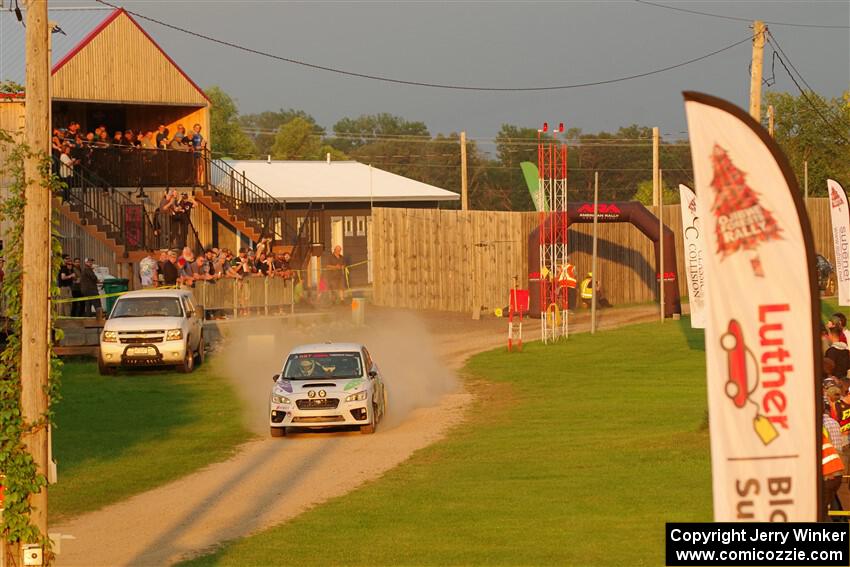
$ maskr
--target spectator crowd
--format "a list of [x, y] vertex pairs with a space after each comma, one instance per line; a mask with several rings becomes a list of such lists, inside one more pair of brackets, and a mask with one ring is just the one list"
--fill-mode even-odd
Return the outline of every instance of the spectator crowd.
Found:
[[843, 313], [834, 313], [822, 328], [822, 350], [824, 357], [822, 362], [823, 428], [823, 453], [822, 457], [823, 481], [823, 500], [822, 505], [825, 518], [829, 509], [842, 509], [841, 501], [838, 497], [842, 487], [848, 488], [843, 476], [850, 475], [850, 378], [847, 373], [850, 368], [850, 351], [848, 344], [847, 319]]
[[147, 256], [139, 262], [139, 273], [142, 286], [146, 288], [165, 286], [194, 286], [197, 281], [212, 281], [224, 278], [241, 279], [257, 277], [292, 279], [296, 274], [290, 264], [292, 256], [287, 252], [273, 254], [265, 240], [254, 250], [242, 247], [236, 255], [230, 249], [213, 247], [207, 248], [203, 253], [196, 256], [189, 247], [185, 247], [180, 251], [176, 249], [149, 250]]
[[202, 128], [200, 124], [195, 124], [191, 133], [187, 133], [185, 128], [182, 124], [178, 124], [172, 136], [165, 124], [160, 124], [156, 131], [132, 130], [116, 130], [111, 135], [105, 125], [101, 125], [89, 132], [82, 132], [79, 122], [71, 121], [67, 128], [54, 128], [52, 134], [52, 148], [57, 152], [62, 153], [67, 146], [73, 159], [84, 160], [88, 152], [93, 148], [107, 148], [111, 147], [145, 149], [166, 149], [186, 151], [200, 151], [206, 147], [206, 142], [201, 133]]

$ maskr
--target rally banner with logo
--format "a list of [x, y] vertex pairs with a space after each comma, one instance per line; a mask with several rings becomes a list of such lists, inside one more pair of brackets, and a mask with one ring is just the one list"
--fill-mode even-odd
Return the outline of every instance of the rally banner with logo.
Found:
[[697, 206], [705, 239], [705, 272], [710, 282], [707, 287], [705, 336], [715, 521], [816, 521], [819, 514], [821, 427], [819, 385], [820, 379], [819, 300], [815, 275], [813, 237], [796, 179], [785, 156], [767, 132], [744, 111], [726, 101], [700, 93], [684, 93], [694, 171]]
[[831, 215], [831, 219], [835, 257], [835, 272], [839, 301], [839, 305], [844, 306], [850, 305], [850, 215], [846, 193], [838, 182], [828, 179], [827, 181]]
[[695, 193], [688, 187], [680, 183], [679, 187], [685, 252], [685, 274], [689, 296], [690, 318], [692, 328], [705, 328], [705, 288], [704, 255], [704, 246]]

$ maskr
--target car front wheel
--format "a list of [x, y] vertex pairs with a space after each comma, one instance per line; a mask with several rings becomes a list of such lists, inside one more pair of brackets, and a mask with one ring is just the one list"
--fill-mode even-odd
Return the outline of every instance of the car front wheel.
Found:
[[270, 433], [271, 437], [282, 437], [286, 436], [286, 428], [282, 427], [270, 427]]
[[375, 433], [377, 421], [376, 422], [377, 412], [377, 404], [373, 404], [371, 417], [369, 425], [360, 426], [360, 432], [364, 434], [371, 434]]

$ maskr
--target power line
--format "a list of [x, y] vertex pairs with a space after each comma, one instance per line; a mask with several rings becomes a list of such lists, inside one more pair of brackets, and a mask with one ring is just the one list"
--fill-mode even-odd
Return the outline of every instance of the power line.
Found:
[[[835, 115], [829, 110], [832, 120], [828, 119], [823, 113], [820, 107], [811, 99], [806, 91], [799, 83], [794, 75], [795, 72], [810, 92], [816, 92], [797, 69], [792, 64], [774, 36], [768, 32], [767, 40], [774, 49], [779, 51], [780, 56], [777, 57], [786, 72], [800, 92], [804, 99], [812, 108], [823, 122], [844, 141], [850, 145], [850, 141], [846, 134], [837, 128], [834, 123], [835, 120], [842, 122], [845, 127], [850, 127], [846, 120], [839, 115]], [[794, 70], [793, 74], [789, 68], [789, 65]]]
[[[752, 23], [755, 18], [746, 18], [710, 13], [657, 3], [646, 0], [635, 0], [637, 3], [680, 12], [729, 20]], [[764, 23], [777, 26], [785, 26], [803, 28], [834, 29], [850, 29], [850, 26], [846, 25], [807, 24], [789, 22], [773, 21], [764, 20]]]
[[[296, 59], [278, 55], [247, 47], [193, 31], [125, 9], [127, 13], [144, 20], [152, 22], [176, 31], [222, 45], [253, 54], [309, 68], [338, 74], [346, 76], [402, 85], [450, 90], [500, 92], [536, 92], [562, 90], [604, 85], [646, 77], [689, 65], [703, 60], [726, 51], [751, 40], [750, 36], [744, 39], [698, 57], [676, 64], [646, 72], [605, 80], [563, 85], [530, 87], [501, 87], [458, 85], [407, 80], [356, 72], [312, 63]], [[104, 0], [95, 0], [100, 3], [115, 8], [119, 7]]]

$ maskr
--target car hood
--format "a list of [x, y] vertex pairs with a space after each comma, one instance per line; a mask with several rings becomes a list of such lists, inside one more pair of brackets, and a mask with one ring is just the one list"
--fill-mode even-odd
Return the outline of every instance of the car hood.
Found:
[[109, 319], [105, 323], [104, 330], [113, 331], [145, 331], [164, 330], [182, 328], [184, 319], [180, 317], [128, 317], [124, 318]]
[[353, 393], [369, 388], [369, 379], [362, 378], [328, 379], [314, 378], [304, 380], [297, 380], [279, 379], [275, 384], [272, 391], [284, 394], [305, 394], [310, 391], [324, 390], [328, 392], [334, 392]]

